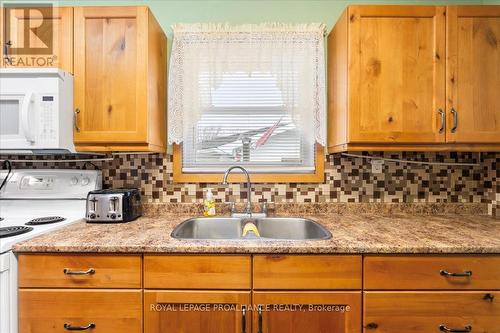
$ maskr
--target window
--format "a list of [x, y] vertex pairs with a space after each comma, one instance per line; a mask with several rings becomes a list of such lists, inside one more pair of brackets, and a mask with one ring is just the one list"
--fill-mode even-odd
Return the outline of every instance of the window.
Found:
[[[323, 51], [323, 26], [319, 25], [311, 31], [294, 27], [290, 35], [282, 25], [277, 31], [260, 25], [250, 31], [246, 28], [226, 28], [225, 33], [208, 25], [185, 28], [184, 24], [177, 32], [174, 26], [174, 40], [169, 81], [169, 142], [180, 145], [174, 148], [174, 181], [217, 181], [222, 173], [231, 165], [241, 165], [251, 172], [253, 181], [323, 181], [323, 150], [317, 136], [318, 132], [324, 137], [324, 72], [323, 55], [317, 55]], [[188, 35], [181, 33], [188, 31]]]
[[[202, 112], [200, 119], [195, 123], [185, 137], [182, 158], [183, 172], [224, 172], [229, 165], [237, 164], [246, 167], [248, 171], [257, 172], [272, 173], [277, 171], [286, 172], [314, 172], [314, 144], [311, 140], [307, 141], [300, 132], [300, 119], [293, 119], [284, 107], [281, 91], [271, 73], [253, 73], [236, 72], [224, 74], [220, 85], [212, 91], [213, 104]], [[207, 75], [201, 75], [201, 81], [208, 80]]]

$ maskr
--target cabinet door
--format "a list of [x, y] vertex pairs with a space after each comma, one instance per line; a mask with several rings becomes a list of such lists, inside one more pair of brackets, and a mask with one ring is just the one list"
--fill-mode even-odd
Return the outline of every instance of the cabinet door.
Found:
[[448, 129], [447, 138], [449, 142], [468, 143], [500, 143], [500, 104], [498, 98], [500, 90], [500, 6], [450, 6], [448, 10], [447, 26], [448, 30], [447, 43], [448, 50], [447, 73], [447, 107]]
[[148, 13], [146, 7], [77, 7], [74, 9], [75, 61], [74, 101], [76, 116], [76, 123], [74, 135], [75, 143], [125, 143], [130, 144], [147, 142], [147, 35]]
[[356, 292], [253, 292], [253, 333], [328, 333], [332, 332], [339, 333], [361, 333], [361, 292]]
[[142, 291], [137, 289], [120, 290], [92, 289], [85, 290], [67, 289], [19, 289], [19, 333], [61, 333], [71, 331], [80, 331], [96, 333], [142, 333], [142, 326], [141, 308], [142, 302]]
[[349, 113], [348, 119], [349, 141], [363, 143], [437, 143], [445, 141], [445, 132], [441, 114], [445, 107], [445, 8], [432, 6], [351, 6], [349, 10], [348, 85], [349, 95], [348, 99]]
[[2, 8], [2, 63], [2, 67], [58, 67], [73, 74], [73, 7], [19, 7], [13, 6]]
[[193, 291], [189, 290], [175, 291], [144, 290], [144, 333], [176, 333], [180, 332], [193, 333], [243, 333], [250, 332], [250, 292], [236, 291]]
[[499, 292], [481, 291], [483, 292], [365, 292], [364, 307], [364, 333], [393, 333], [466, 332], [500, 333], [500, 306], [498, 300]]

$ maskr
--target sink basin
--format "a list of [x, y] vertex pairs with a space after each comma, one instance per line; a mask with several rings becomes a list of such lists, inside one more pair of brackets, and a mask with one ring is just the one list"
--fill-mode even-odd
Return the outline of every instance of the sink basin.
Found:
[[331, 233], [322, 226], [313, 220], [300, 218], [278, 217], [261, 218], [252, 220], [260, 233], [260, 237], [255, 236], [253, 233], [249, 233], [246, 237], [242, 237], [242, 230], [247, 220], [238, 218], [205, 218], [192, 218], [183, 222], [176, 227], [171, 234], [173, 238], [184, 239], [217, 240], [215, 239], [238, 240], [320, 240], [331, 238]]
[[322, 226], [313, 220], [300, 218], [292, 218], [284, 217], [282, 218], [276, 217], [270, 218], [262, 218], [256, 220], [255, 224], [262, 238], [297, 240], [318, 240], [331, 238], [331, 233]]
[[173, 238], [186, 239], [236, 239], [241, 237], [243, 226], [243, 220], [239, 218], [205, 218], [202, 217], [198, 218], [192, 218], [185, 221], [180, 224], [173, 230], [172, 235]]

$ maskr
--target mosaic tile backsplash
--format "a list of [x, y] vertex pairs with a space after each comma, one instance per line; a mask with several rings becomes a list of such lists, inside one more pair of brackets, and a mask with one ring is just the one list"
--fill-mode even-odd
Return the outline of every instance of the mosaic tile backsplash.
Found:
[[[390, 203], [482, 203], [487, 204], [489, 213], [495, 216], [500, 216], [500, 153], [402, 153], [371, 153], [365, 155], [396, 159], [442, 163], [470, 163], [478, 165], [459, 166], [453, 165], [422, 165], [397, 162], [385, 162], [381, 173], [372, 173], [371, 160], [334, 154], [325, 157], [325, 182], [321, 184], [306, 184], [296, 183], [280, 184], [276, 183], [254, 184], [252, 201], [257, 202], [294, 203], [369, 203], [373, 202]], [[105, 187], [137, 187], [141, 189], [145, 203], [189, 203], [202, 202], [205, 188], [213, 188], [214, 198], [219, 202], [239, 202], [246, 199], [246, 190], [243, 184], [231, 184], [225, 187], [218, 184], [200, 184], [174, 183], [172, 171], [172, 154], [122, 154], [113, 156], [112, 161], [97, 162], [93, 163], [103, 170]], [[58, 168], [91, 167], [88, 163], [72, 162], [55, 164], [50, 162], [38, 163], [14, 163], [14, 167]], [[36, 157], [42, 159], [52, 159], [55, 157]]]

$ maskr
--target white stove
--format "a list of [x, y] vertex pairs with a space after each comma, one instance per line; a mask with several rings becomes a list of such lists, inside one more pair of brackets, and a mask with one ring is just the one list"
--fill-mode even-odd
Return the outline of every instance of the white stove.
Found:
[[[102, 188], [102, 176], [100, 171], [90, 170], [48, 170], [35, 169], [31, 170], [13, 170], [0, 194], [0, 333], [17, 333], [17, 259], [12, 250], [14, 244], [63, 227], [81, 220], [85, 215], [86, 196], [89, 191]], [[7, 171], [0, 171], [0, 184], [7, 174]]]

